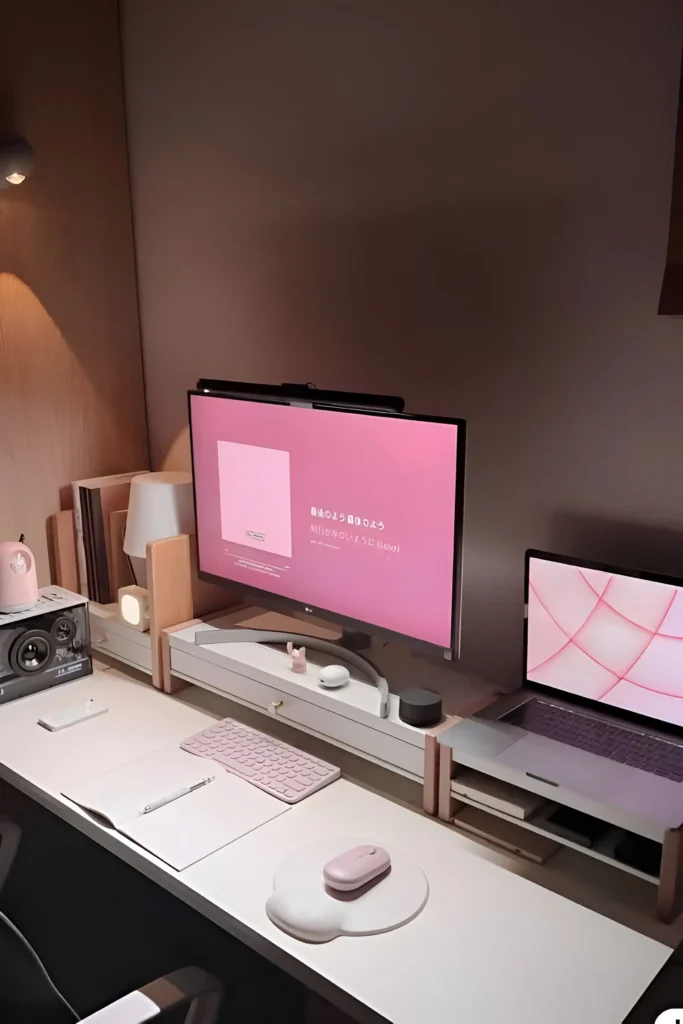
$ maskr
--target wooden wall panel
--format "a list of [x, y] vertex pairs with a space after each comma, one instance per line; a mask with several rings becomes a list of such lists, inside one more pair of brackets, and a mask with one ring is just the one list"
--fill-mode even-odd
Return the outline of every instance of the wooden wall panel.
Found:
[[147, 466], [147, 445], [127, 162], [117, 0], [67, 0], [61, 3], [38, 0], [30, 4], [5, 5], [0, 36], [0, 135], [13, 130], [29, 138], [36, 152], [36, 169], [24, 185], [0, 191], [0, 540], [24, 532], [38, 559], [41, 583], [49, 579], [45, 519], [59, 508], [59, 493], [68, 505], [71, 479]]

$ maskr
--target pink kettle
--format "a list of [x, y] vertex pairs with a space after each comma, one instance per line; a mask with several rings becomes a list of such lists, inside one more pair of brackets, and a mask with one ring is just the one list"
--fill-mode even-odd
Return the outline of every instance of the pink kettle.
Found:
[[38, 590], [34, 556], [28, 547], [21, 541], [8, 541], [0, 543], [0, 613], [11, 613], [23, 611], [32, 607], [38, 601]]

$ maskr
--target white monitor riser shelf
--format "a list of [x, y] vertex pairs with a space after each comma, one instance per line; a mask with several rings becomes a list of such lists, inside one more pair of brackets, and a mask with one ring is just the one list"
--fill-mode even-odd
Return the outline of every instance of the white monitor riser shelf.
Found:
[[[171, 633], [169, 637], [170, 668], [173, 676], [221, 695], [267, 715], [274, 715], [291, 725], [420, 783], [424, 779], [425, 732], [404, 723], [398, 717], [399, 697], [389, 694], [389, 715], [382, 719], [378, 713], [379, 691], [357, 671], [352, 669], [349, 684], [338, 690], [324, 689], [318, 683], [318, 668], [334, 660], [311, 651], [308, 657], [308, 673], [304, 676], [291, 672], [291, 658], [280, 650], [254, 643], [225, 644], [218, 646], [197, 646], [194, 637], [197, 631], [232, 627], [244, 617], [244, 610], [211, 617]], [[115, 605], [100, 606], [90, 603], [93, 650], [110, 656], [144, 672], [151, 672], [150, 637], [121, 622]]]
[[[465, 806], [477, 807], [489, 814], [608, 864], [657, 886], [657, 915], [662, 921], [671, 922], [683, 908], [683, 828], [674, 829], [656, 828], [653, 823], [635, 817], [618, 806], [608, 806], [580, 793], [569, 793], [565, 788], [561, 803], [557, 801], [552, 785], [528, 776], [521, 780], [519, 772], [493, 760], [482, 760], [459, 751], [457, 757], [448, 742], [450, 729], [438, 736], [440, 751], [439, 818], [457, 826], [457, 813]], [[592, 848], [581, 845], [545, 826], [544, 820], [553, 808], [546, 805], [525, 819], [511, 815], [502, 810], [477, 801], [456, 791], [454, 780], [462, 770], [472, 770], [542, 797], [551, 805], [571, 808], [606, 822], [613, 826]], [[662, 862], [659, 876], [654, 876], [616, 858], [615, 845], [626, 831], [662, 844]]]

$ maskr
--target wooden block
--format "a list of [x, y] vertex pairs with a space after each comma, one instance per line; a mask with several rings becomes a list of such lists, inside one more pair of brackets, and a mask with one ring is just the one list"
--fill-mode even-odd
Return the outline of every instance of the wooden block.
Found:
[[163, 692], [172, 693], [178, 692], [193, 684], [172, 676], [171, 669], [170, 635], [175, 632], [193, 625], [199, 625], [203, 621], [200, 619], [193, 619], [164, 629], [161, 632], [162, 668]]
[[78, 574], [73, 510], [63, 510], [50, 516], [51, 531], [54, 556], [55, 584], [75, 593], [80, 593]]
[[149, 595], [150, 629], [153, 685], [164, 691], [169, 684], [164, 679], [164, 667], [162, 647], [162, 630], [193, 618], [193, 608], [190, 551], [190, 539], [186, 534], [149, 543], [146, 550], [147, 583]]
[[127, 508], [109, 513], [108, 532], [108, 552], [110, 583], [112, 598], [116, 602], [119, 589], [135, 583], [128, 559], [125, 554], [123, 547], [127, 514]]

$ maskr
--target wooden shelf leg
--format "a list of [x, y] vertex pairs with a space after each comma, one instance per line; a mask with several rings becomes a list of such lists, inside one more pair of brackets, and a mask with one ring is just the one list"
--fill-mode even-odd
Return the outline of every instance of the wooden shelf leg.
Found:
[[425, 813], [435, 817], [438, 813], [440, 777], [439, 773], [440, 755], [440, 746], [438, 739], [440, 734], [460, 720], [452, 716], [447, 716], [436, 726], [428, 730], [425, 734], [424, 781], [423, 794], [423, 809]]
[[670, 923], [676, 918], [683, 908], [683, 826], [676, 829], [670, 829], [665, 832], [663, 843], [660, 876], [657, 897], [656, 917], [666, 923]]
[[453, 769], [452, 748], [439, 744], [439, 773], [438, 796], [438, 816], [442, 821], [450, 822], [453, 817], [453, 800], [451, 792], [451, 781]]
[[440, 743], [439, 748], [439, 773], [438, 796], [438, 816], [441, 820], [451, 823], [456, 815], [465, 805], [460, 801], [453, 797], [451, 790], [451, 781], [465, 769], [454, 760], [452, 748]]
[[162, 630], [189, 620], [193, 617], [193, 605], [190, 562], [190, 539], [186, 534], [153, 542], [147, 545], [147, 584], [149, 595], [150, 627], [153, 684], [156, 688], [170, 692], [170, 681], [164, 678], [165, 665], [162, 644]]

